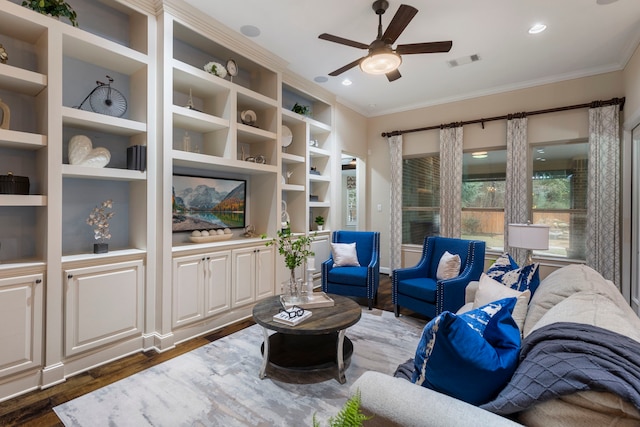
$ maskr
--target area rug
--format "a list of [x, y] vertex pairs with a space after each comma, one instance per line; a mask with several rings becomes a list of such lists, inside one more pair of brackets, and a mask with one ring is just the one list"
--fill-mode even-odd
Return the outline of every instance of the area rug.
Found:
[[269, 368], [265, 379], [260, 379], [258, 375], [262, 360], [260, 349], [263, 339], [262, 329], [255, 325], [228, 336], [54, 408], [55, 412], [66, 426], [107, 426], [111, 427], [142, 426], [312, 426], [313, 415], [324, 426], [330, 417], [336, 415], [349, 396], [350, 385], [366, 371], [371, 370], [392, 374], [398, 365], [414, 355], [424, 322], [410, 317], [395, 318], [391, 312], [363, 309], [362, 319], [346, 331], [354, 346], [354, 351], [346, 372], [347, 384], [338, 383], [335, 372], [319, 371], [301, 373]]

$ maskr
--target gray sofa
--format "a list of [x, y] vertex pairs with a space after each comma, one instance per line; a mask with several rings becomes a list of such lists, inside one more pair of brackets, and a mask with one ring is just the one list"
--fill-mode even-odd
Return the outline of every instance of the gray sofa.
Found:
[[[525, 339], [537, 329], [543, 331], [562, 322], [568, 322], [599, 327], [628, 337], [633, 345], [640, 343], [640, 320], [627, 303], [613, 283], [605, 279], [594, 270], [583, 265], [570, 265], [557, 270], [543, 280], [530, 302], [522, 332]], [[415, 385], [406, 380], [377, 372], [369, 371], [362, 375], [351, 387], [351, 392], [360, 391], [363, 409], [375, 417], [365, 425], [403, 426], [513, 426], [519, 424], [507, 418], [429, 389]], [[543, 399], [508, 417], [528, 426], [580, 426], [587, 425], [632, 426], [640, 425], [640, 414], [636, 405], [609, 391], [582, 390], [548, 399]], [[467, 295], [467, 301], [473, 301], [474, 287], [470, 285]], [[510, 388], [516, 375], [505, 389]]]

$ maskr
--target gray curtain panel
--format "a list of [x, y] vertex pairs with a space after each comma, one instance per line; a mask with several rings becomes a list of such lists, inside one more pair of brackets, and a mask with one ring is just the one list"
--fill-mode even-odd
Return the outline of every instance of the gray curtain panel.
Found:
[[401, 267], [402, 224], [402, 163], [403, 165], [402, 152], [403, 140], [402, 135], [396, 135], [388, 138], [388, 142], [390, 151], [390, 180], [391, 184], [390, 195], [390, 264], [389, 266], [391, 271]]
[[461, 200], [462, 178], [463, 144], [463, 129], [461, 125], [456, 127], [446, 128], [440, 129], [440, 235], [446, 237], [460, 238], [461, 233]]
[[588, 181], [586, 263], [591, 267], [603, 275], [602, 276], [620, 286], [620, 130], [619, 105], [594, 108], [589, 109], [589, 156]]
[[526, 254], [526, 249], [508, 248], [508, 223], [526, 223], [530, 218], [529, 178], [530, 174], [528, 168], [527, 117], [509, 119], [507, 123], [507, 155], [505, 193], [505, 210], [504, 243], [505, 251], [508, 251], [513, 258], [520, 265], [525, 264]]

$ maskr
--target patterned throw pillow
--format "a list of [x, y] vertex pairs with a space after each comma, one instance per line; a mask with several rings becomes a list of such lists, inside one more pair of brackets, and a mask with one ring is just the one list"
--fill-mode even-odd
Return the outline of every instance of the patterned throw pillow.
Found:
[[460, 272], [461, 262], [460, 256], [457, 254], [452, 254], [447, 251], [445, 252], [440, 259], [437, 270], [436, 275], [437, 280], [445, 280], [454, 278], [458, 276]]
[[500, 282], [506, 286], [518, 291], [524, 291], [530, 289], [532, 296], [540, 283], [538, 263], [534, 263], [520, 268], [508, 253], [504, 253], [501, 257], [497, 259], [493, 265], [488, 269], [486, 274], [493, 279]]
[[517, 300], [515, 307], [512, 312], [512, 316], [518, 327], [522, 332], [527, 312], [531, 294], [530, 290], [521, 291], [517, 291], [506, 286], [482, 273], [478, 285], [473, 303], [471, 308], [478, 308], [491, 302], [505, 298], [515, 297]]
[[460, 315], [445, 311], [428, 323], [425, 327], [414, 358], [415, 367], [412, 382], [443, 393], [475, 405], [481, 404], [490, 400], [507, 384], [516, 368], [520, 349], [520, 333], [510, 314], [516, 304], [516, 298], [504, 298]]

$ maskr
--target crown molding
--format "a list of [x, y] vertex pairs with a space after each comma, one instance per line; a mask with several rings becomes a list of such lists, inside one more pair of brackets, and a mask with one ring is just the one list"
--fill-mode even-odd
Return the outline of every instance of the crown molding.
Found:
[[114, 0], [114, 2], [126, 7], [127, 8], [134, 8], [141, 12], [147, 13], [155, 16], [158, 8], [158, 0]]

